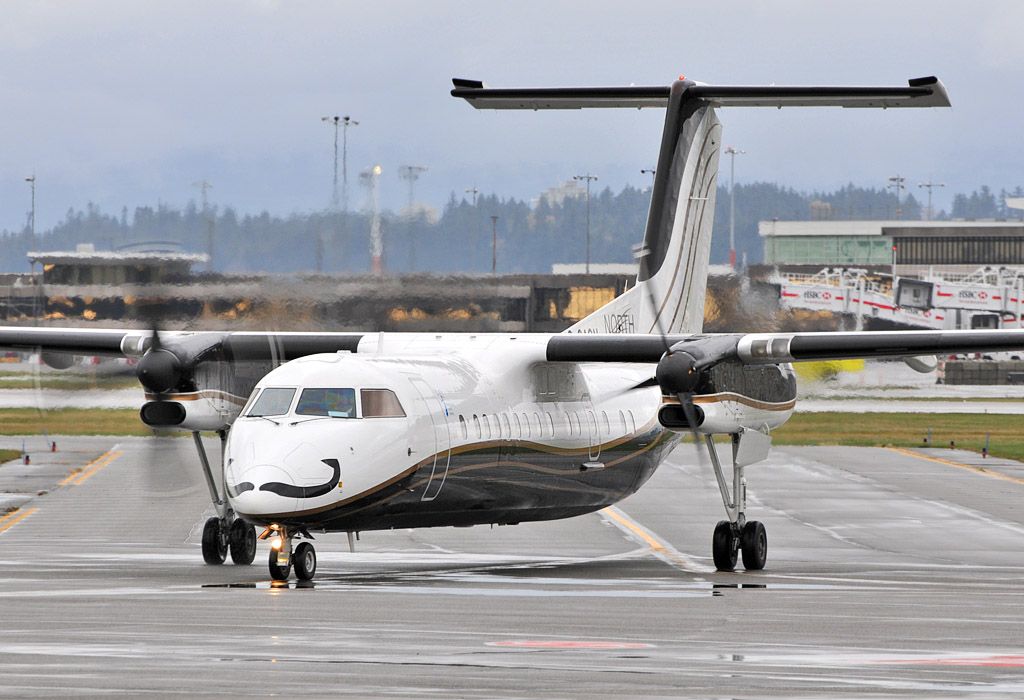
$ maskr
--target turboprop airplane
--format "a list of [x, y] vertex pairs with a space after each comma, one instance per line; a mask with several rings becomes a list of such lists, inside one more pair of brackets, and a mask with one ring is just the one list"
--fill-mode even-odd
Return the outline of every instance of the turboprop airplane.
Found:
[[[703, 334], [702, 324], [721, 135], [717, 109], [746, 106], [949, 107], [945, 87], [935, 78], [919, 78], [902, 87], [763, 87], [706, 85], [682, 78], [667, 87], [491, 89], [476, 81], [456, 80], [452, 94], [481, 109], [661, 108], [666, 117], [636, 286], [560, 334], [157, 332], [0, 327], [0, 347], [38, 349], [46, 361], [59, 366], [61, 354], [138, 357], [137, 374], [148, 398], [139, 413], [145, 425], [191, 431], [217, 515], [205, 522], [201, 548], [206, 563], [252, 564], [259, 538], [270, 539], [269, 569], [272, 579], [313, 579], [317, 564], [311, 534], [441, 526], [504, 525], [577, 516], [609, 506], [640, 489], [687, 432], [701, 439], [720, 488], [726, 517], [713, 528], [712, 555], [718, 570], [735, 570], [739, 554], [747, 571], [765, 567], [768, 541], [763, 524], [747, 518], [745, 468], [767, 457], [772, 432], [795, 410], [796, 390], [792, 361], [902, 356], [918, 367], [927, 355], [1024, 349], [1024, 331]], [[217, 431], [222, 445], [220, 464], [210, 464], [199, 431]], [[723, 468], [712, 441], [715, 434], [731, 437], [732, 471]]]

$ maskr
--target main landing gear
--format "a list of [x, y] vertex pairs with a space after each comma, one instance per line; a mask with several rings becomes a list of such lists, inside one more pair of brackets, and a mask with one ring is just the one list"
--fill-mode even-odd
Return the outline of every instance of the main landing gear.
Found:
[[223, 564], [229, 553], [234, 564], [241, 565], [250, 565], [255, 559], [257, 539], [254, 527], [239, 518], [228, 521], [219, 517], [211, 517], [205, 523], [202, 536], [202, 550], [204, 561], [211, 565]]
[[733, 472], [731, 486], [726, 479], [711, 435], [705, 435], [705, 441], [718, 484], [728, 519], [719, 522], [715, 527], [712, 540], [712, 550], [715, 566], [720, 571], [734, 571], [741, 551], [744, 568], [749, 571], [764, 569], [767, 558], [767, 539], [765, 527], [760, 521], [746, 521], [746, 480], [744, 474], [744, 467], [765, 458], [771, 440], [755, 430], [732, 435]]
[[[202, 536], [202, 553], [205, 562], [210, 565], [219, 565], [224, 563], [229, 553], [234, 564], [241, 565], [249, 565], [255, 560], [257, 536], [253, 526], [236, 517], [219, 491], [199, 432], [195, 431], [192, 434], [217, 516], [209, 518], [204, 525]], [[227, 432], [219, 431], [223, 449]]]
[[293, 567], [295, 571], [296, 578], [300, 581], [309, 581], [313, 579], [316, 571], [317, 563], [317, 557], [314, 546], [309, 542], [303, 541], [292, 550], [292, 534], [284, 527], [280, 527], [271, 537], [271, 546], [269, 554], [268, 567], [271, 578], [276, 581], [286, 581]]

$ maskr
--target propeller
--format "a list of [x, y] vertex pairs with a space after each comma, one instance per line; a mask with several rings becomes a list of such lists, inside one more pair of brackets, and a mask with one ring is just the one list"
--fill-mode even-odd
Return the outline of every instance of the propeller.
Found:
[[182, 365], [177, 355], [164, 347], [160, 335], [159, 325], [154, 321], [151, 325], [149, 348], [139, 361], [136, 371], [137, 378], [144, 387], [156, 396], [156, 401], [163, 401], [168, 393], [175, 389], [182, 376]]

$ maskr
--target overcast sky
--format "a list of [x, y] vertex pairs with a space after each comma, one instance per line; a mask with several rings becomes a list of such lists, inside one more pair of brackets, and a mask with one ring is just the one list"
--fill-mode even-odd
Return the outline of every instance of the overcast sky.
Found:
[[381, 196], [389, 207], [401, 206], [406, 195], [396, 170], [403, 164], [427, 165], [416, 198], [440, 208], [451, 192], [469, 188], [527, 199], [577, 173], [593, 172], [602, 186], [647, 185], [639, 169], [654, 167], [663, 116], [657, 111], [479, 112], [448, 96], [451, 76], [480, 78], [495, 86], [667, 84], [680, 74], [705, 82], [727, 84], [904, 84], [907, 78], [935, 74], [945, 82], [954, 105], [952, 110], [723, 109], [724, 142], [748, 152], [737, 158], [737, 181], [772, 180], [803, 189], [832, 188], [847, 182], [879, 186], [898, 172], [914, 186], [930, 178], [948, 185], [935, 201], [946, 207], [949, 191], [1024, 184], [1021, 116], [1024, 112], [1024, 2], [680, 2], [385, 2], [152, 2], [126, 1], [54, 2], [7, 2], [0, 6], [0, 229], [22, 227], [30, 203], [26, 175], [38, 176], [38, 228], [45, 228], [91, 201], [111, 212], [160, 201], [179, 206], [199, 197], [194, 181], [211, 181], [210, 201], [246, 212], [300, 212], [327, 207], [331, 198], [332, 132], [319, 117], [347, 113], [362, 123], [349, 132], [349, 173], [352, 205], [363, 201], [356, 172], [378, 162], [383, 168]]

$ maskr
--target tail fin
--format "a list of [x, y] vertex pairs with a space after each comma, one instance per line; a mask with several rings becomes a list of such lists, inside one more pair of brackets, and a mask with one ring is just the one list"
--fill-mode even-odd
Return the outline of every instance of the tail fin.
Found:
[[499, 109], [553, 109], [666, 107], [666, 116], [644, 242], [639, 254], [640, 270], [635, 286], [567, 330], [576, 333], [698, 333], [702, 328], [722, 128], [714, 109], [720, 106], [824, 106], [893, 108], [898, 107], [942, 107], [950, 104], [943, 84], [933, 77], [910, 80], [907, 87], [716, 86], [680, 79], [668, 87], [538, 88], [491, 89], [476, 81], [456, 79], [451, 95], [465, 99], [476, 108]]

